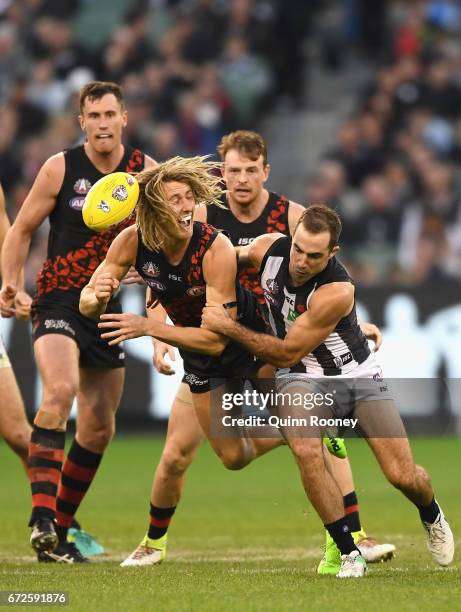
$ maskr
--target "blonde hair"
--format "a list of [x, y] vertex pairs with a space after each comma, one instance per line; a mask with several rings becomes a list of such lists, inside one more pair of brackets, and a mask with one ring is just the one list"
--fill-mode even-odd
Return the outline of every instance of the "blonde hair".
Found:
[[167, 200], [164, 188], [165, 183], [174, 181], [187, 184], [192, 191], [196, 205], [201, 204], [215, 204], [223, 208], [220, 198], [225, 194], [221, 176], [221, 164], [216, 162], [208, 161], [209, 156], [198, 156], [187, 158], [176, 156], [154, 167], [149, 168], [136, 175], [140, 188], [137, 211], [137, 226], [140, 232], [143, 244], [152, 251], [159, 251], [165, 242], [180, 231], [179, 217]]

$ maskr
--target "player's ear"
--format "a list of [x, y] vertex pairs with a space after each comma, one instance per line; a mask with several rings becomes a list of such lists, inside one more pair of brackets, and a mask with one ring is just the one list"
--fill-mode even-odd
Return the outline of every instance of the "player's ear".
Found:
[[82, 115], [78, 115], [78, 119], [80, 127], [82, 131], [85, 131], [84, 117]]
[[128, 120], [128, 115], [127, 110], [123, 110], [122, 115], [123, 123], [123, 127], [126, 127]]
[[340, 249], [339, 245], [336, 245], [331, 251], [329, 257], [330, 258], [331, 258], [336, 255], [339, 251]]
[[265, 179], [264, 179], [266, 182], [270, 174], [270, 170], [271, 170], [270, 164], [266, 164], [265, 168], [264, 166], [264, 171]]

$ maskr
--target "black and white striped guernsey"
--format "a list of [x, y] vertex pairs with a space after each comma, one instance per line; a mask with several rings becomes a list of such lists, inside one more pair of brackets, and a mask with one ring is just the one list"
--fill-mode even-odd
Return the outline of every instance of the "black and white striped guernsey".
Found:
[[[290, 251], [292, 241], [290, 237], [282, 237], [273, 243], [264, 257], [260, 271], [260, 279], [269, 312], [269, 319], [273, 334], [283, 339], [297, 318], [309, 308], [309, 301], [314, 291], [326, 284], [336, 282], [353, 282], [346, 270], [335, 257], [331, 258], [325, 269], [301, 286], [295, 288], [291, 285], [288, 271]], [[367, 341], [357, 322], [355, 303], [351, 313], [340, 320], [333, 331], [324, 342], [307, 355], [297, 364], [278, 373], [306, 373], [313, 377], [336, 376], [348, 373], [366, 360], [370, 353]]]

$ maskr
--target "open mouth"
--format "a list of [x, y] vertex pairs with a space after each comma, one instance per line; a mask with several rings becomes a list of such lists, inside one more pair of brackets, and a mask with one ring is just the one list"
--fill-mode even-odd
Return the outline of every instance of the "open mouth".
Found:
[[189, 229], [191, 225], [192, 219], [192, 214], [189, 214], [182, 217], [181, 217], [179, 222], [182, 228]]
[[113, 137], [109, 134], [99, 134], [95, 137], [98, 139], [102, 139], [101, 140], [105, 139], [109, 139]]

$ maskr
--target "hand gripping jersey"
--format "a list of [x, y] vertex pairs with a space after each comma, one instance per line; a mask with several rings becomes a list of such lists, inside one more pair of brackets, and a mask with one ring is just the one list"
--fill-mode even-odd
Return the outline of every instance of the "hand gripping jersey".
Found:
[[[283, 237], [274, 242], [264, 257], [260, 272], [261, 284], [269, 311], [269, 321], [274, 335], [283, 339], [298, 317], [309, 308], [309, 300], [318, 288], [329, 283], [338, 282], [352, 282], [346, 270], [335, 257], [331, 258], [325, 269], [310, 279], [300, 287], [291, 287], [288, 266], [292, 239]], [[331, 334], [317, 347], [297, 364], [285, 371], [296, 373], [306, 373], [313, 377], [336, 376], [348, 373], [366, 360], [371, 353], [366, 339], [357, 322], [355, 303], [351, 313], [340, 320]]]
[[[37, 278], [37, 291], [34, 302], [35, 306], [65, 304], [78, 306], [80, 291], [89, 281], [94, 271], [105, 257], [111, 242], [120, 231], [134, 222], [134, 214], [114, 228], [98, 233], [92, 232], [83, 222], [81, 212], [86, 194], [94, 183], [105, 175], [98, 171], [87, 156], [82, 145], [65, 151], [65, 171], [63, 183], [56, 200], [56, 205], [49, 217], [50, 225], [47, 258]], [[140, 172], [144, 167], [144, 153], [126, 146], [125, 152], [120, 164], [113, 171]]]
[[[151, 251], [143, 244], [139, 234], [136, 269], [153, 292], [153, 297], [159, 301], [175, 325], [185, 327], [201, 327], [201, 314], [206, 302], [206, 285], [203, 273], [203, 258], [214, 242], [219, 233], [213, 226], [198, 222], [194, 222], [192, 238], [181, 262], [177, 265], [170, 264], [163, 253]], [[204, 354], [180, 349], [186, 372], [209, 377], [240, 376], [241, 366], [249, 362], [254, 363], [254, 357], [250, 355], [239, 346], [230, 342], [219, 357], [214, 357]], [[256, 306], [255, 301], [250, 293], [243, 290], [237, 282], [236, 287], [239, 320], [249, 325]]]
[[[282, 233], [289, 236], [288, 212], [289, 206], [289, 200], [284, 196], [269, 191], [269, 199], [260, 216], [250, 223], [244, 223], [238, 220], [232, 213], [229, 208], [224, 209], [211, 204], [207, 209], [207, 222], [219, 229], [224, 230], [235, 247], [248, 245], [258, 236], [268, 233]], [[238, 277], [242, 286], [251, 291], [256, 295], [260, 303], [264, 304], [264, 296], [260, 285], [258, 269], [251, 267], [239, 269]], [[222, 203], [227, 206], [225, 198]]]

